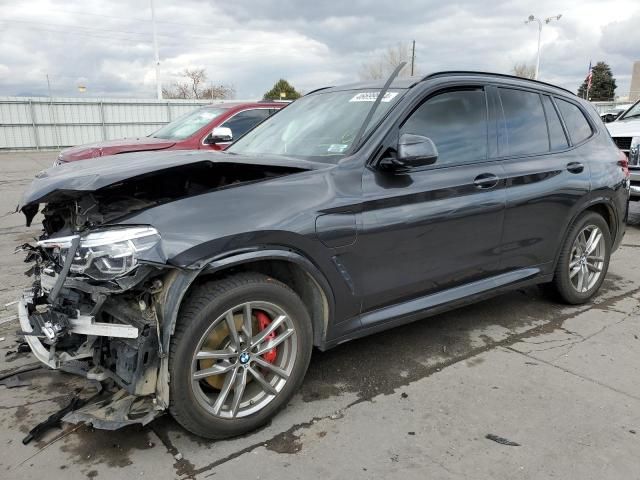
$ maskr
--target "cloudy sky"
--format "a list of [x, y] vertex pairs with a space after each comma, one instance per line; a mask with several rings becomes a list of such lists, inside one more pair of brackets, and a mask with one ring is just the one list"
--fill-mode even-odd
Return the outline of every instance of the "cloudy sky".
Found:
[[[162, 77], [163, 83], [172, 83], [183, 68], [205, 68], [212, 82], [234, 85], [237, 98], [259, 98], [281, 76], [303, 91], [357, 80], [363, 64], [379, 58], [381, 50], [401, 43], [409, 45], [415, 38], [417, 72], [424, 73], [446, 69], [458, 69], [509, 72], [515, 63], [535, 61], [537, 26], [522, 23], [530, 13], [543, 18], [562, 13], [562, 19], [543, 27], [541, 79], [575, 90], [586, 74], [589, 61], [607, 60], [618, 81], [618, 95], [628, 95], [632, 62], [640, 59], [640, 0], [494, 0], [490, 3], [477, 0], [406, 0], [395, 2], [384, 0], [225, 0], [155, 0]], [[78, 83], [87, 86], [86, 97], [154, 97], [155, 83], [149, 0], [0, 0], [0, 95], [47, 95], [47, 73], [53, 96], [78, 96]]]

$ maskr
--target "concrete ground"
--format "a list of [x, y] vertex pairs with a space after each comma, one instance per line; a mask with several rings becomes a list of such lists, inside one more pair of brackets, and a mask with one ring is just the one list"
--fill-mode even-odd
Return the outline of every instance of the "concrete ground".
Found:
[[[67, 425], [24, 447], [21, 441], [27, 431], [66, 403], [73, 390], [87, 388], [84, 380], [68, 374], [39, 370], [19, 376], [31, 385], [9, 389], [0, 385], [0, 473], [0, 477], [13, 479], [42, 478], [257, 478], [270, 479], [309, 478], [338, 479], [353, 478], [486, 479], [513, 478], [640, 479], [640, 267], [640, 204], [635, 204], [623, 245], [613, 256], [607, 280], [593, 304], [572, 308], [548, 301], [536, 288], [524, 289], [442, 315], [346, 344], [327, 352], [315, 352], [303, 388], [287, 408], [262, 430], [229, 441], [204, 441], [185, 432], [167, 415], [145, 427], [108, 432]], [[26, 281], [21, 256], [10, 255], [14, 247], [37, 234], [38, 228], [25, 229], [21, 215], [3, 214], [14, 209], [21, 191], [37, 171], [50, 165], [55, 153], [0, 154], [1, 211], [0, 224], [0, 306], [14, 299]], [[15, 321], [0, 326], [0, 373], [34, 361], [28, 355], [11, 353], [17, 342]], [[486, 437], [493, 435], [519, 445], [506, 445]], [[5, 319], [14, 314], [13, 305], [0, 313]]]

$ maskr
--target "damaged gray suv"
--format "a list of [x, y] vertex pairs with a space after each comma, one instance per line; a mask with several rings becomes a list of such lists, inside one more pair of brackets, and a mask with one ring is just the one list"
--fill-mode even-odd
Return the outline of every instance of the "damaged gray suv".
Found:
[[30, 224], [40, 210], [44, 229], [37, 243], [22, 245], [34, 282], [20, 302], [20, 326], [35, 356], [54, 369], [65, 365], [108, 386], [101, 398], [67, 415], [64, 419], [110, 429], [149, 421], [167, 409], [183, 427], [203, 437], [222, 438], [245, 433], [263, 424], [287, 404], [302, 382], [314, 347], [323, 349], [511, 289], [545, 283], [563, 301], [576, 304], [590, 300], [605, 279], [611, 253], [618, 247], [624, 233], [629, 193], [628, 166], [595, 111], [576, 95], [548, 84], [496, 74], [445, 72], [427, 76], [320, 89], [298, 100], [250, 131], [224, 152], [178, 151], [132, 153], [66, 165], [41, 172], [26, 192], [20, 208]]

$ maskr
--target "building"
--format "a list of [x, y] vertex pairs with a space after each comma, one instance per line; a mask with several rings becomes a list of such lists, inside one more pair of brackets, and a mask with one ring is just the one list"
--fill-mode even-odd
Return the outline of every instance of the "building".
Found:
[[629, 97], [629, 101], [634, 102], [640, 99], [640, 61], [635, 61], [633, 65], [631, 83]]

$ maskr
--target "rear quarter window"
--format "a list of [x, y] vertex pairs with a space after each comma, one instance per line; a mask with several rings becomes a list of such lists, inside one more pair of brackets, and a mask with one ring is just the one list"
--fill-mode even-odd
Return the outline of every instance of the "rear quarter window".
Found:
[[558, 114], [549, 96], [543, 95], [542, 97], [549, 130], [551, 150], [557, 150], [569, 147], [568, 142]]
[[556, 102], [563, 118], [570, 137], [573, 144], [578, 144], [590, 137], [593, 132], [591, 127], [580, 108], [573, 104], [562, 99], [556, 98]]
[[549, 151], [549, 137], [545, 115], [539, 93], [506, 88], [498, 88], [505, 120], [508, 148], [508, 155], [525, 155], [545, 153]]

